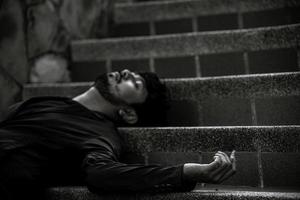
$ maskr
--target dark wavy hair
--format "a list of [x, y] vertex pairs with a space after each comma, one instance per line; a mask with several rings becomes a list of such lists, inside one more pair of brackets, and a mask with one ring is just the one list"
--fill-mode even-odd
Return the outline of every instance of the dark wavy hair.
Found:
[[162, 126], [166, 124], [166, 118], [167, 110], [169, 109], [168, 98], [168, 94], [167, 89], [165, 83], [162, 82], [155, 73], [149, 72], [138, 72], [139, 76], [140, 75], [144, 78], [148, 95], [144, 103], [131, 105], [136, 111], [139, 119], [136, 125], [134, 126]]
[[[145, 81], [146, 90], [148, 91], [148, 95], [144, 103], [133, 104], [129, 105], [134, 108], [137, 113], [138, 117], [138, 122], [135, 124], [130, 126], [162, 126], [166, 124], [166, 118], [167, 110], [169, 109], [168, 100], [167, 101], [168, 95], [166, 85], [161, 81], [155, 73], [149, 72], [137, 72], [137, 74], [141, 75]], [[111, 95], [107, 87], [108, 82], [106, 74], [102, 74], [97, 77], [93, 85], [104, 97], [111, 102], [116, 104], [121, 103]], [[128, 124], [123, 124], [122, 122], [118, 122], [117, 126], [129, 126]]]

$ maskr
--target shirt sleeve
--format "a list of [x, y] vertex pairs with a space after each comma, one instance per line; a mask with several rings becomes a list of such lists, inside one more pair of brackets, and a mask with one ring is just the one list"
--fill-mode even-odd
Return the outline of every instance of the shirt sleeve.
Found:
[[106, 150], [108, 149], [103, 148], [88, 153], [85, 158], [82, 166], [85, 173], [85, 180], [90, 190], [95, 193], [110, 192], [144, 192], [142, 191], [152, 192], [189, 191], [193, 190], [196, 184], [195, 182], [190, 182], [183, 179], [183, 165], [177, 165], [164, 167], [157, 165], [129, 164], [119, 162], [112, 153]]

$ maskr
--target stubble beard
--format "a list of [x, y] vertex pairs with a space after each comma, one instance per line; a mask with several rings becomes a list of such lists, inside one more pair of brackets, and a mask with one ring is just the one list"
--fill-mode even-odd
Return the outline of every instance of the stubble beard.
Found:
[[126, 104], [125, 102], [118, 98], [114, 96], [114, 94], [110, 91], [111, 86], [109, 82], [107, 74], [103, 74], [98, 77], [97, 88], [98, 92], [103, 96], [103, 98], [112, 104], [117, 106]]

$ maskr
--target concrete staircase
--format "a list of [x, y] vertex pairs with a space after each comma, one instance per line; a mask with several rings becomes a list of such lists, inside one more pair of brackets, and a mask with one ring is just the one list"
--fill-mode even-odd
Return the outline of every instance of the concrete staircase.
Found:
[[[61, 84], [30, 84], [24, 86], [23, 99], [43, 95], [74, 96], [86, 90], [98, 73], [121, 69], [128, 66], [128, 69], [153, 71], [164, 77], [171, 96], [171, 108], [168, 115], [168, 122], [159, 127], [119, 128], [127, 147], [128, 155], [126, 162], [155, 163], [166, 165], [190, 162], [208, 163], [216, 150], [228, 151], [237, 150], [238, 174], [221, 185], [211, 185], [199, 184], [193, 192], [186, 193], [144, 194], [105, 194], [98, 196], [92, 194], [83, 186], [76, 186], [49, 188], [47, 197], [49, 200], [138, 199], [258, 199], [300, 199], [300, 60], [300, 24], [295, 13], [299, 10], [300, 2], [296, 0], [174, 0], [120, 4], [116, 4], [115, 11], [116, 30], [120, 30], [120, 26], [127, 27], [127, 33], [120, 31], [116, 37], [100, 40], [94, 39], [82, 41], [74, 41], [71, 48], [73, 62], [72, 69], [74, 81], [84, 81]], [[191, 28], [183, 33], [179, 31], [168, 35], [161, 24], [175, 20], [175, 27], [185, 27], [185, 22], [190, 21]], [[232, 18], [233, 14], [236, 26], [225, 25], [222, 20], [217, 27], [205, 27], [205, 19], [216, 20]], [[141, 23], [146, 23], [148, 32], [144, 34], [129, 33], [133, 25], [139, 27]], [[264, 25], [260, 28], [261, 22], [255, 25], [251, 18], [265, 14]], [[286, 15], [287, 21], [274, 17], [274, 13]], [[265, 23], [272, 15], [275, 22]]]
[[[263, 74], [231, 76], [216, 77], [196, 78], [174, 79], [164, 79], [169, 89], [171, 98], [171, 108], [168, 115], [168, 123], [164, 126], [222, 126], [227, 125], [231, 126], [268, 125], [290, 125], [299, 124], [300, 92], [300, 72], [287, 72], [285, 73]], [[34, 84], [25, 86], [23, 96], [25, 99], [39, 95], [50, 95], [67, 96], [71, 97], [79, 94], [84, 91], [90, 86], [91, 82], [84, 82], [80, 83], [54, 84], [42, 84], [36, 85]]]
[[83, 187], [64, 187], [62, 188], [54, 188], [50, 191], [51, 199], [59, 200], [61, 199], [84, 200], [103, 200], [101, 199], [110, 200], [122, 199], [129, 200], [143, 199], [148, 200], [164, 200], [168, 199], [176, 200], [180, 200], [184, 199], [191, 200], [199, 199], [204, 200], [209, 200], [213, 199], [220, 200], [242, 200], [240, 199], [267, 200], [272, 199], [277, 200], [288, 199], [290, 200], [299, 199], [299, 193], [289, 192], [285, 192], [259, 191], [245, 191], [245, 189], [241, 189], [237, 191], [233, 191], [237, 188], [218, 189], [212, 188], [214, 189], [196, 190], [194, 192], [186, 193], [175, 193], [153, 194], [136, 194], [132, 195], [126, 194], [113, 194], [109, 195], [105, 194], [102, 196], [98, 196], [89, 192]]

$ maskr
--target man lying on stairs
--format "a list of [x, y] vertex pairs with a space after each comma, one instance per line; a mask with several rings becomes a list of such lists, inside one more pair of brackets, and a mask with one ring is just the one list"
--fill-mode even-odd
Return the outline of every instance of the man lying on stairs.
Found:
[[181, 165], [163, 167], [158, 165], [126, 164], [119, 161], [122, 154], [122, 142], [116, 127], [122, 123], [133, 124], [140, 122], [154, 124], [162, 119], [166, 100], [166, 88], [154, 73], [134, 73], [127, 70], [100, 75], [92, 86], [84, 93], [72, 99], [63, 97], [36, 97], [12, 106], [5, 120], [0, 123], [0, 200], [35, 199], [41, 199], [44, 189], [52, 185], [73, 185], [83, 181], [91, 191], [96, 193], [111, 192], [178, 191], [191, 191], [195, 186], [196, 182], [219, 183], [234, 175], [236, 162], [234, 152], [229, 156], [220, 151], [215, 154], [214, 161], [208, 164], [188, 163]]

